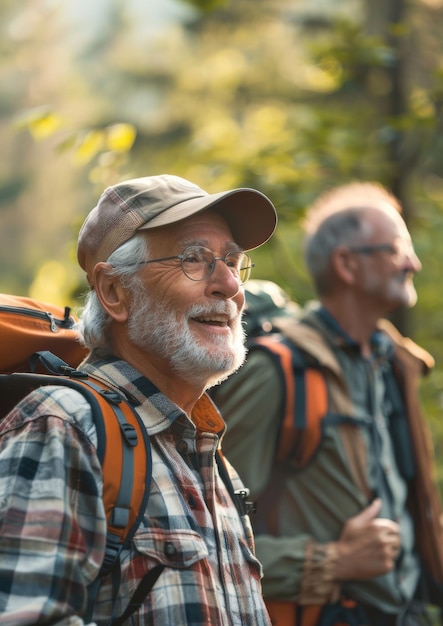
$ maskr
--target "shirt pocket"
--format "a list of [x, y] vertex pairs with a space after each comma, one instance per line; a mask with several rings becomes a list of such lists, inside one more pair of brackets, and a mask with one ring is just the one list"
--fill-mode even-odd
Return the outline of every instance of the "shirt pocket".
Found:
[[178, 569], [188, 568], [192, 566], [196, 563], [208, 557], [208, 550], [204, 541], [200, 535], [194, 531], [181, 529], [169, 530], [158, 528], [152, 528], [148, 529], [142, 529], [137, 533], [133, 540], [136, 550], [143, 558], [147, 560], [149, 565], [161, 564], [167, 567]]

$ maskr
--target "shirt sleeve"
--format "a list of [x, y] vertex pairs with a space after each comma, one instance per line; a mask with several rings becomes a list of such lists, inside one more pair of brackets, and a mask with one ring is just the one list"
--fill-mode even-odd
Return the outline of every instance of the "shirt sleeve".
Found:
[[52, 387], [37, 390], [22, 401], [4, 420], [0, 435], [0, 624], [22, 626], [30, 624], [71, 623], [68, 618], [85, 610], [87, 586], [96, 577], [103, 559], [106, 536], [106, 518], [101, 497], [102, 489], [101, 469], [94, 446], [79, 424], [90, 419], [90, 408], [83, 396], [76, 391], [65, 388]]
[[[270, 356], [264, 352], [258, 350], [251, 353], [245, 363], [238, 372], [213, 391], [213, 398], [227, 423], [227, 430], [223, 440], [224, 453], [236, 469], [245, 484], [251, 490], [251, 500], [256, 499], [262, 493], [270, 478], [277, 442], [283, 398], [283, 384]], [[278, 537], [256, 532], [255, 537], [256, 554], [262, 564], [264, 573], [263, 584], [264, 596], [285, 601], [295, 601], [306, 604], [322, 603], [336, 599], [339, 589], [338, 583], [332, 578], [336, 560], [335, 543], [321, 544], [315, 542], [312, 536], [306, 534]]]

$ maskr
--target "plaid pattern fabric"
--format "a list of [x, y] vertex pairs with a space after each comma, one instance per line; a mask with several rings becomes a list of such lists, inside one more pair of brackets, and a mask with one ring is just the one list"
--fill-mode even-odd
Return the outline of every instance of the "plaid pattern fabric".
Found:
[[[114, 610], [115, 616], [123, 613], [138, 583], [149, 568], [163, 562], [165, 569], [138, 612], [127, 621], [128, 625], [176, 626], [231, 625], [269, 626], [270, 622], [261, 595], [261, 568], [253, 553], [252, 537], [248, 518], [240, 518], [215, 465], [214, 455], [220, 439], [216, 432], [198, 430], [180, 409], [124, 362], [116, 361], [91, 363], [85, 367], [89, 372], [124, 389], [140, 402], [138, 409], [150, 435], [153, 459], [153, 478], [148, 506], [133, 543], [122, 555], [122, 579]], [[96, 452], [96, 436], [87, 403], [79, 393], [62, 387], [46, 387], [33, 392], [3, 421], [0, 436], [0, 622], [3, 626], [50, 623], [65, 624], [66, 617], [79, 614], [84, 610], [88, 585], [97, 576], [104, 553], [106, 526], [102, 498], [102, 475]], [[105, 624], [112, 612], [112, 581], [107, 577], [101, 586], [94, 613], [96, 624]], [[242, 485], [231, 468], [235, 489]]]

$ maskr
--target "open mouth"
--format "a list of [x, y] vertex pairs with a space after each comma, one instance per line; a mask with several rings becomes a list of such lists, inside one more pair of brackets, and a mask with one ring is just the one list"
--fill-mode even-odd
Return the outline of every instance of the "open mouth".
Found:
[[221, 327], [228, 327], [228, 319], [226, 316], [218, 315], [212, 315], [208, 316], [204, 316], [191, 318], [195, 321], [204, 324]]

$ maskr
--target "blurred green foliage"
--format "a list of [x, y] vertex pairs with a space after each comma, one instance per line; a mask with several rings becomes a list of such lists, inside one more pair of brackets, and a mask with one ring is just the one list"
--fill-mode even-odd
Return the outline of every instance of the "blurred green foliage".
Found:
[[308, 204], [324, 189], [353, 179], [376, 180], [390, 187], [400, 198], [424, 269], [416, 279], [420, 301], [411, 313], [398, 315], [397, 325], [434, 354], [437, 368], [421, 390], [436, 444], [439, 482], [443, 487], [443, 422], [441, 416], [443, 380], [443, 324], [439, 278], [443, 264], [443, 192], [442, 161], [443, 43], [440, 32], [443, 4], [440, 0], [326, 0], [315, 2], [300, 0], [185, 0], [183, 18], [154, 31], [150, 26], [161, 3], [136, 3], [114, 0], [80, 9], [84, 3], [6, 0], [0, 5], [1, 55], [0, 129], [2, 133], [0, 177], [1, 244], [0, 249], [1, 289], [78, 303], [85, 285], [75, 263], [75, 238], [79, 225], [105, 186], [125, 178], [169, 172], [189, 178], [209, 191], [240, 186], [255, 187], [272, 197], [281, 216], [277, 234], [265, 247], [253, 253], [257, 277], [276, 280], [301, 304], [314, 296], [303, 264], [300, 221]]

